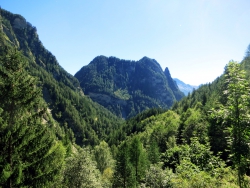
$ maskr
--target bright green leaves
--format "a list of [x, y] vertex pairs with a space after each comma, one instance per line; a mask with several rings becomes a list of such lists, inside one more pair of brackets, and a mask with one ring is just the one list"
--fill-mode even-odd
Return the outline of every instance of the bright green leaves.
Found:
[[143, 146], [138, 136], [136, 136], [131, 139], [127, 140], [120, 145], [116, 160], [117, 160], [115, 179], [115, 186], [118, 187], [120, 186], [125, 187], [134, 187], [138, 186], [145, 177], [146, 171], [148, 167], [148, 161], [146, 151]]
[[179, 128], [180, 138], [179, 138], [182, 142], [186, 143], [190, 143], [190, 139], [193, 137], [198, 137], [200, 141], [204, 143], [206, 139], [208, 123], [205, 119], [204, 116], [205, 116], [199, 108], [198, 107], [196, 108], [188, 108], [187, 111], [182, 113], [181, 118], [181, 124]]
[[89, 151], [87, 149], [83, 149], [79, 148], [77, 152], [73, 155], [71, 156], [66, 159], [66, 164], [63, 175], [64, 175], [63, 182], [64, 187], [79, 188], [79, 187], [90, 188], [99, 188], [103, 187], [101, 184], [101, 175], [99, 171], [96, 167], [96, 166], [95, 162], [91, 159], [91, 155]]
[[97, 163], [97, 167], [100, 171], [102, 174], [106, 168], [114, 168], [115, 164], [115, 162], [112, 157], [110, 149], [108, 145], [105, 141], [101, 141], [99, 145], [95, 146], [93, 151], [95, 158], [95, 159]]
[[104, 183], [105, 182], [107, 186], [111, 186], [111, 182], [112, 183], [115, 165], [115, 161], [112, 156], [110, 148], [106, 142], [105, 141], [101, 141], [99, 145], [95, 146], [93, 152], [95, 160], [97, 163], [97, 167], [100, 171], [102, 175], [102, 179]]
[[244, 177], [247, 168], [249, 164], [250, 150], [249, 146], [250, 138], [250, 112], [249, 108], [250, 104], [250, 91], [249, 84], [245, 78], [245, 72], [240, 69], [240, 64], [233, 61], [230, 61], [226, 68], [225, 72], [226, 82], [226, 89], [224, 92], [227, 98], [227, 101], [225, 105], [220, 105], [217, 110], [212, 109], [212, 118], [219, 118], [223, 119], [223, 122], [229, 125], [226, 129], [229, 135], [228, 143], [229, 143], [231, 149], [232, 159], [234, 165], [238, 171], [238, 178], [239, 186], [243, 188]]

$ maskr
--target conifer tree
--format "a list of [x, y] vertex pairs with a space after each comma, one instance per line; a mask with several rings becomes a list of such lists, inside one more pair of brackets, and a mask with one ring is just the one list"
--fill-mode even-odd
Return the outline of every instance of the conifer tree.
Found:
[[117, 160], [115, 179], [114, 186], [117, 187], [136, 187], [136, 179], [134, 171], [134, 168], [130, 161], [130, 157], [129, 146], [127, 142], [126, 141], [120, 145], [116, 160]]
[[49, 130], [48, 125], [43, 118], [47, 107], [41, 102], [41, 90], [37, 85], [36, 79], [30, 76], [25, 69], [24, 57], [17, 50], [7, 49], [0, 50], [0, 109], [2, 109], [0, 115], [0, 187], [48, 187], [58, 177], [64, 157], [65, 150], [61, 144]]
[[131, 163], [133, 166], [135, 170], [135, 174], [137, 183], [139, 183], [145, 175], [147, 167], [148, 162], [147, 159], [146, 151], [145, 151], [141, 142], [137, 135], [132, 140], [130, 147], [130, 159]]
[[150, 145], [148, 151], [148, 158], [152, 164], [158, 163], [160, 159], [160, 154], [161, 156], [157, 142], [155, 140], [151, 139]]

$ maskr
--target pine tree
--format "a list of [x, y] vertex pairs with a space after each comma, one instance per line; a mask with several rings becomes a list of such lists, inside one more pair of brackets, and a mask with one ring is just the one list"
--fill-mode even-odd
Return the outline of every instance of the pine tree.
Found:
[[64, 157], [65, 150], [61, 144], [49, 130], [46, 121], [42, 118], [46, 111], [46, 107], [41, 100], [41, 89], [38, 87], [36, 79], [30, 76], [25, 69], [24, 57], [16, 49], [7, 49], [0, 50], [1, 54], [0, 61], [0, 108], [1, 109], [0, 120], [0, 187], [21, 187], [25, 186], [34, 187], [46, 187], [58, 177]]

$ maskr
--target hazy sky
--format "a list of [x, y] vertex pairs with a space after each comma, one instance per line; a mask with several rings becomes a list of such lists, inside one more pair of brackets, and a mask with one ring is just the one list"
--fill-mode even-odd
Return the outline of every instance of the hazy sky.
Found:
[[163, 70], [168, 67], [172, 76], [178, 78], [186, 83], [196, 85], [203, 83], [211, 82], [223, 73], [225, 65], [232, 59], [237, 61], [241, 61], [250, 42], [250, 0], [1, 0], [0, 5], [3, 8], [13, 13], [20, 14], [25, 17], [27, 21], [37, 28], [40, 39], [46, 48], [55, 55], [59, 63], [65, 70], [74, 75], [82, 66], [86, 65], [98, 55], [113, 56], [123, 59], [132, 60], [138, 60], [145, 56], [157, 60]]

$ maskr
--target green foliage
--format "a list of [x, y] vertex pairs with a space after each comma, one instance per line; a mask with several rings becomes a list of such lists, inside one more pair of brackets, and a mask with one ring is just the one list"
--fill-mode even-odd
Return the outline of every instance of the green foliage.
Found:
[[91, 158], [91, 154], [90, 153], [87, 149], [83, 149], [79, 148], [77, 152], [71, 156], [66, 159], [66, 163], [63, 174], [64, 177], [62, 183], [63, 187], [74, 188], [84, 187], [85, 188], [99, 188], [103, 187], [102, 185], [101, 178], [101, 174], [99, 170], [97, 169], [96, 164]]
[[[249, 163], [249, 90], [248, 83], [239, 68], [245, 69], [247, 73], [246, 79], [250, 78], [250, 65], [249, 48], [241, 65], [231, 63], [225, 68], [227, 76], [223, 75], [212, 83], [206, 84], [173, 105], [172, 110], [165, 110], [182, 97], [167, 68], [164, 72], [156, 61], [145, 57], [137, 62], [121, 60], [114, 57], [107, 58], [103, 56], [96, 57], [88, 66], [82, 68], [76, 76], [81, 82], [81, 86], [86, 94], [81, 90], [79, 81], [60, 67], [55, 57], [49, 51], [45, 49], [38, 37], [37, 30], [21, 16], [2, 10], [1, 24], [4, 30], [0, 32], [0, 161], [0, 187], [156, 187], [237, 187], [237, 169], [241, 187], [249, 187], [248, 167]], [[13, 46], [23, 51], [24, 56], [15, 51], [11, 51], [6, 55], [7, 46]], [[105, 102], [105, 108], [92, 101], [90, 97], [100, 99]], [[124, 121], [110, 113], [107, 109], [123, 118], [134, 117]], [[24, 23], [24, 27], [15, 27], [16, 19]], [[212, 118], [209, 112], [211, 108], [215, 109]], [[73, 143], [75, 142], [81, 146], [91, 146], [83, 149]], [[229, 158], [229, 147], [233, 155]]]
[[196, 165], [192, 163], [188, 160], [185, 160], [177, 167], [176, 172], [176, 176], [175, 176], [171, 179], [172, 187], [181, 188], [195, 188], [193, 187], [199, 188], [208, 187], [206, 188], [215, 187], [222, 187], [226, 188], [230, 187], [232, 188], [237, 187], [235, 177], [233, 172], [229, 169], [222, 169], [218, 174], [214, 176], [205, 171], [201, 171]]
[[[9, 45], [14, 46], [23, 51], [28, 66], [26, 68], [29, 74], [39, 79], [42, 89], [43, 97], [50, 109], [50, 112], [54, 118], [64, 130], [65, 135], [56, 132], [58, 137], [63, 140], [64, 143], [75, 142], [80, 145], [94, 145], [98, 144], [100, 140], [107, 140], [107, 138], [113, 129], [117, 129], [122, 120], [116, 117], [103, 107], [93, 102], [92, 100], [85, 96], [79, 86], [80, 85], [77, 79], [65, 71], [58, 63], [55, 57], [52, 53], [46, 50], [39, 38], [35, 27], [26, 21], [22, 16], [13, 14], [5, 10], [1, 10], [3, 31], [0, 38], [1, 45], [4, 46]], [[16, 18], [25, 23], [23, 28], [14, 27]]]
[[105, 141], [101, 141], [99, 145], [95, 146], [93, 151], [95, 162], [96, 160], [97, 166], [97, 167], [100, 171], [102, 175], [102, 181], [105, 182], [105, 186], [110, 187], [112, 183], [113, 179], [113, 175], [115, 170], [115, 161], [112, 156], [111, 151], [108, 145]]
[[171, 77], [168, 71], [165, 75], [160, 66], [155, 60], [145, 57], [136, 62], [123, 60], [113, 57], [98, 56], [88, 65], [81, 68], [74, 76], [80, 81], [82, 90], [95, 101], [102, 105], [118, 116], [126, 119], [130, 118], [147, 109], [152, 108], [169, 108], [175, 100], [180, 100], [184, 95], [179, 89]]
[[135, 171], [133, 165], [131, 164], [130, 157], [130, 148], [127, 142], [123, 142], [119, 147], [118, 153], [116, 159], [117, 162], [116, 167], [116, 172], [114, 178], [114, 186], [117, 187], [136, 187], [136, 180]]
[[224, 122], [227, 122], [230, 126], [226, 128], [229, 133], [229, 143], [231, 147], [232, 159], [233, 163], [238, 171], [238, 176], [239, 186], [243, 188], [244, 176], [249, 165], [250, 147], [249, 149], [250, 135], [250, 128], [249, 119], [250, 121], [249, 112], [249, 105], [250, 100], [249, 93], [250, 90], [249, 85], [245, 78], [245, 72], [240, 70], [240, 65], [237, 63], [232, 61], [227, 65], [226, 72], [226, 82], [227, 88], [224, 92], [227, 97], [227, 102], [225, 106], [221, 105], [218, 110], [213, 110], [212, 116], [217, 117], [222, 117]]
[[160, 160], [160, 154], [161, 156], [157, 142], [155, 140], [151, 140], [153, 141], [150, 141], [149, 149], [148, 150], [148, 159], [150, 160], [151, 164], [154, 164], [159, 162]]
[[167, 169], [163, 170], [161, 166], [161, 164], [153, 164], [155, 165], [150, 165], [150, 168], [146, 171], [145, 180], [144, 178], [145, 183], [142, 183], [141, 186], [142, 187], [158, 188], [173, 187], [173, 185], [171, 181], [175, 176], [173, 172], [171, 170]]
[[141, 142], [139, 138], [138, 137], [134, 137], [131, 141], [130, 146], [130, 161], [134, 168], [135, 172], [136, 181], [139, 182], [144, 178], [146, 169], [147, 169], [148, 163], [146, 151], [143, 147]]
[[198, 137], [200, 141], [204, 143], [206, 139], [208, 127], [208, 123], [205, 117], [206, 117], [202, 112], [202, 110], [201, 109], [197, 107], [199, 104], [198, 102], [195, 108], [188, 108], [185, 113], [184, 111], [181, 116], [181, 124], [179, 128], [179, 141], [182, 142], [190, 143], [190, 139], [193, 137]]
[[142, 135], [142, 139], [144, 140], [145, 144], [150, 145], [155, 141], [159, 149], [159, 152], [164, 152], [168, 149], [175, 146], [177, 133], [180, 122], [180, 120], [179, 115], [178, 115], [174, 112], [170, 110], [167, 111], [167, 112], [160, 114], [156, 116], [152, 116], [146, 119], [141, 122], [142, 125], [145, 126], [145, 131]]
[[110, 135], [108, 143], [111, 145], [115, 144], [116, 145], [117, 145], [122, 141], [126, 140], [126, 137], [136, 133], [139, 133], [145, 131], [145, 130], [147, 123], [142, 123], [142, 121], [152, 116], [155, 116], [164, 112], [166, 111], [159, 108], [151, 108], [153, 109], [146, 110], [139, 114], [127, 120], [122, 124], [120, 125], [118, 129], [114, 129], [114, 130]]
[[168, 150], [163, 154], [162, 159], [164, 159], [164, 166], [172, 168], [175, 172], [177, 166], [181, 164], [183, 160], [188, 160], [198, 167], [199, 167], [200, 170], [205, 171], [210, 171], [214, 169], [224, 165], [220, 159], [212, 154], [208, 145], [209, 144], [203, 144], [199, 143], [198, 138], [195, 137], [191, 139], [191, 141], [190, 145], [185, 144], [185, 145], [176, 146]]
[[114, 168], [115, 162], [113, 158], [112, 157], [110, 149], [108, 145], [105, 141], [101, 141], [99, 145], [95, 146], [93, 151], [95, 158], [96, 163], [97, 161], [97, 167], [100, 171], [102, 174], [106, 168]]
[[119, 90], [117, 90], [114, 92], [115, 96], [119, 98], [119, 99], [128, 100], [129, 100], [130, 96], [131, 95], [129, 95], [127, 90], [117, 89]]
[[174, 170], [175, 172], [170, 181], [172, 187], [237, 187], [236, 184], [237, 181], [235, 176], [235, 172], [229, 167], [225, 167], [225, 163], [217, 157], [213, 155], [211, 151], [209, 146], [199, 143], [197, 138], [191, 138], [191, 145], [183, 145], [177, 146], [166, 151], [162, 158], [165, 162], [164, 166], [166, 166]]
[[30, 186], [37, 187], [48, 186], [57, 180], [64, 159], [65, 149], [48, 128], [49, 124], [43, 119], [46, 111], [46, 105], [43, 104], [41, 100], [41, 92], [40, 87], [37, 86], [37, 81], [26, 72], [24, 68], [25, 65], [24, 60], [21, 54], [15, 50], [10, 50], [6, 49], [1, 51], [0, 64], [0, 108], [2, 109], [1, 113], [0, 140], [0, 172], [1, 176], [0, 181], [0, 185], [4, 187], [15, 187]]

